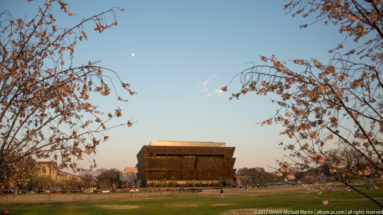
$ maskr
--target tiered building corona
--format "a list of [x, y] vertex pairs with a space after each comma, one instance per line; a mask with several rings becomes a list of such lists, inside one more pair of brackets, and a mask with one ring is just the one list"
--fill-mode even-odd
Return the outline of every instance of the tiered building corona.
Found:
[[150, 145], [144, 145], [137, 155], [138, 162], [137, 166], [138, 172], [138, 179], [142, 182], [144, 186], [171, 186], [175, 185], [186, 186], [192, 185], [196, 186], [211, 185], [220, 185], [231, 184], [233, 180], [235, 172], [233, 168], [235, 160], [233, 157], [235, 147], [225, 147], [225, 143], [209, 142], [164, 141], [151, 141]]

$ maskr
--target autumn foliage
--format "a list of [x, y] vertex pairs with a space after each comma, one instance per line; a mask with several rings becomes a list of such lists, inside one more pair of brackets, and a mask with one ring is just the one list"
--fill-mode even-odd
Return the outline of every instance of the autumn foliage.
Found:
[[99, 106], [90, 103], [91, 95], [114, 96], [122, 102], [127, 102], [126, 98], [119, 97], [118, 92], [111, 94], [111, 85], [117, 90], [121, 88], [126, 96], [135, 94], [128, 83], [124, 83], [113, 70], [103, 67], [97, 62], [88, 61], [81, 65], [74, 65], [75, 49], [78, 42], [87, 39], [87, 29], [91, 28], [100, 33], [116, 25], [116, 9], [112, 9], [87, 18], [83, 18], [79, 23], [68, 28], [57, 26], [54, 11], [55, 6], [60, 8], [62, 12], [69, 16], [74, 16], [67, 8], [67, 4], [61, 1], [51, 0], [42, 5], [36, 15], [30, 19], [15, 18], [7, 11], [0, 13], [0, 103], [1, 107], [0, 116], [0, 130], [1, 134], [0, 145], [0, 183], [4, 182], [17, 168], [18, 164], [28, 159], [49, 159], [56, 160], [63, 167], [70, 167], [77, 169], [77, 161], [95, 153], [98, 145], [108, 139], [104, 132], [116, 126], [126, 125], [131, 126], [133, 122], [127, 121], [121, 124], [111, 124], [114, 118], [121, 117], [122, 110], [118, 108], [112, 113], [103, 113]]
[[[239, 75], [243, 88], [237, 93], [233, 93], [230, 99], [251, 93], [259, 95], [275, 95], [273, 101], [278, 107], [276, 114], [262, 123], [268, 125], [276, 123], [283, 126], [282, 135], [286, 135], [292, 140], [287, 143], [280, 143], [288, 152], [289, 162], [281, 162], [277, 174], [291, 180], [295, 179], [292, 166], [301, 170], [307, 170], [311, 168], [321, 168], [323, 173], [332, 178], [348, 185], [350, 179], [361, 179], [366, 180], [383, 176], [383, 83], [382, 75], [383, 49], [383, 6], [382, 1], [376, 0], [367, 1], [347, 0], [306, 0], [292, 0], [285, 5], [286, 10], [294, 16], [300, 15], [313, 18], [312, 23], [300, 27], [304, 28], [318, 22], [339, 26], [339, 33], [344, 35], [346, 39], [333, 49], [329, 50], [332, 59], [326, 64], [315, 59], [295, 59], [286, 63], [273, 56], [261, 56], [260, 63], [248, 68]], [[226, 85], [222, 90], [227, 90]]]

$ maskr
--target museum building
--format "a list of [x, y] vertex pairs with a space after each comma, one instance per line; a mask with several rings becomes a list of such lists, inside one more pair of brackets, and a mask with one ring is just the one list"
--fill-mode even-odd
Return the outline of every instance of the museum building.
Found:
[[234, 166], [235, 160], [233, 157], [235, 147], [226, 147], [225, 143], [211, 142], [168, 141], [151, 141], [149, 145], [144, 145], [137, 155], [138, 163], [137, 162], [138, 178], [144, 186], [150, 187], [157, 186], [213, 186], [230, 185], [232, 184], [235, 172]]

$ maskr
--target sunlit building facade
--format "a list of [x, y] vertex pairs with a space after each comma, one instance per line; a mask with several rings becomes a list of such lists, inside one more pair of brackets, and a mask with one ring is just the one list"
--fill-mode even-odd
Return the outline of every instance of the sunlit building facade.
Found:
[[193, 186], [216, 185], [227, 185], [233, 182], [235, 171], [234, 167], [235, 159], [233, 156], [235, 147], [226, 147], [225, 143], [209, 142], [168, 141], [153, 141], [148, 145], [143, 146], [137, 155], [138, 162], [137, 166], [138, 172], [138, 178], [144, 186]]
[[45, 177], [57, 183], [64, 183], [68, 181], [72, 181], [81, 182], [81, 177], [77, 175], [72, 174], [62, 171], [58, 169], [57, 163], [53, 162], [49, 162], [40, 161], [36, 162], [37, 174], [40, 177]]

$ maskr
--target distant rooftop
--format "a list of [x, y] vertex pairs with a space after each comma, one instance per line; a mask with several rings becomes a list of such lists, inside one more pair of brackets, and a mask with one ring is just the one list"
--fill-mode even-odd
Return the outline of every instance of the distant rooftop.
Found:
[[137, 168], [133, 167], [126, 167], [126, 169], [125, 167], [123, 171], [120, 172], [127, 173], [137, 173], [138, 172]]
[[150, 144], [152, 146], [189, 146], [208, 147], [220, 147], [225, 146], [226, 143], [222, 142], [203, 142], [185, 141], [151, 141]]

